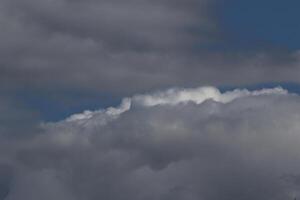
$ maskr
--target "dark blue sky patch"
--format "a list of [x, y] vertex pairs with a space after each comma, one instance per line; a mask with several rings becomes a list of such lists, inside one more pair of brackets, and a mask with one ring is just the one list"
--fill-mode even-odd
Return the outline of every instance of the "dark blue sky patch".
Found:
[[95, 110], [111, 106], [115, 106], [119, 104], [121, 98], [114, 95], [101, 93], [96, 94], [92, 93], [76, 91], [56, 91], [58, 92], [50, 91], [27, 91], [23, 90], [25, 91], [20, 91], [15, 95], [17, 100], [29, 109], [37, 112], [43, 121], [58, 121], [66, 118], [75, 113], [79, 113], [85, 110]]
[[300, 6], [300, 1], [294, 0], [253, 0], [249, 1], [227, 0], [220, 5], [217, 13], [219, 19], [221, 34], [224, 40], [218, 44], [220, 48], [245, 51], [248, 50], [280, 49], [294, 50], [300, 48], [300, 22], [299, 24], [300, 14], [299, 10]]

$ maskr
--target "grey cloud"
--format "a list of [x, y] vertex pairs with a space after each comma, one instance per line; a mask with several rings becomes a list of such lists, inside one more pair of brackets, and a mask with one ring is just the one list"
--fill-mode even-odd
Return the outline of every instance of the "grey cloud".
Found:
[[12, 170], [10, 166], [6, 165], [4, 165], [0, 164], [0, 199], [4, 199], [7, 195], [11, 186], [12, 178]]
[[174, 86], [193, 86], [206, 84], [221, 85], [243, 84], [273, 81], [298, 81], [299, 69], [299, 57], [297, 53], [288, 56], [287, 61], [277, 65], [274, 61], [276, 56], [258, 52], [253, 55], [227, 55], [223, 52], [213, 53], [206, 51], [203, 47], [219, 39], [218, 21], [214, 15], [214, 5], [217, 1], [211, 0], [167, 1], [131, 0], [126, 2], [118, 0], [112, 1], [78, 1], [51, 0], [35, 1], [3, 0], [0, 4], [0, 25], [1, 29], [0, 38], [0, 77], [1, 88], [18, 89], [22, 88], [41, 89], [51, 89], [56, 88], [68, 90], [87, 90], [129, 94], [137, 92]]
[[136, 95], [131, 98], [124, 99], [123, 104], [119, 107], [96, 111], [88, 111], [73, 116], [61, 122], [40, 124], [43, 131], [28, 139], [17, 141], [7, 141], [11, 153], [6, 155], [7, 159], [2, 159], [2, 163], [12, 169], [10, 178], [4, 179], [1, 191], [6, 191], [7, 195], [4, 199], [14, 200], [19, 199], [90, 199], [140, 199], [144, 200], [153, 199], [213, 199], [291, 199], [299, 194], [298, 176], [300, 167], [299, 150], [299, 96], [279, 88], [250, 92], [246, 90], [239, 90], [223, 93], [212, 87], [193, 89], [176, 89], [145, 95]]
[[159, 71], [163, 65], [170, 65], [174, 52], [185, 52], [196, 41], [201, 40], [206, 41], [206, 35], [194, 33], [188, 29], [203, 29], [209, 33], [213, 28], [207, 9], [210, 1], [200, 0], [202, 1], [191, 0], [187, 2], [179, 1], [113, 1], [65, 1], [61, 0], [49, 1], [21, 1], [15, 0], [13, 1], [2, 1], [0, 5], [1, 12], [0, 21], [1, 31], [0, 35], [1, 51], [1, 77], [4, 87], [16, 87], [25, 86], [34, 87], [39, 86], [44, 88], [59, 86], [70, 88], [95, 88], [93, 85], [109, 91], [117, 88], [127, 82], [132, 86], [136, 81], [147, 80], [145, 84], [149, 88], [154, 79], [161, 79]]

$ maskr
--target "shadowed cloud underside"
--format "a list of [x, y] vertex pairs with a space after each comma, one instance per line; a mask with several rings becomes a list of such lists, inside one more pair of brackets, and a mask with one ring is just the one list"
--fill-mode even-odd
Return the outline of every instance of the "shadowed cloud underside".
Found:
[[5, 200], [16, 200], [21, 198], [25, 200], [54, 199], [70, 200], [99, 199], [127, 200], [132, 199], [148, 200], [181, 199], [194, 200], [235, 199], [264, 200], [289, 199], [298, 195], [299, 187], [298, 181], [300, 173], [299, 142], [300, 99], [298, 95], [289, 93], [282, 88], [264, 89], [255, 91], [235, 90], [222, 93], [215, 87], [202, 87], [191, 89], [177, 88], [146, 94], [138, 94], [124, 100], [120, 106], [73, 115], [65, 120], [54, 123], [41, 123], [39, 131], [30, 137], [22, 139], [1, 137], [0, 172], [3, 187], [1, 193], [5, 194]]

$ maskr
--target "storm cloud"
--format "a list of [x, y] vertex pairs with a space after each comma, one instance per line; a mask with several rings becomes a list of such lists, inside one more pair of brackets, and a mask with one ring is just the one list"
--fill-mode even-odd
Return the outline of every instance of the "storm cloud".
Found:
[[298, 95], [289, 93], [282, 88], [266, 89], [256, 91], [236, 90], [223, 93], [213, 87], [201, 87], [192, 89], [177, 88], [146, 94], [139, 94], [123, 100], [120, 106], [94, 111], [87, 111], [73, 115], [63, 121], [52, 123], [41, 123], [39, 132], [30, 138], [1, 140], [1, 147], [5, 155], [0, 158], [1, 165], [0, 170], [1, 199], [10, 200], [65, 199], [79, 200], [108, 199], [116, 200], [139, 199], [143, 200], [182, 199], [192, 200], [204, 199], [208, 200], [221, 199], [244, 199], [255, 200], [291, 199], [299, 195], [299, 178], [300, 173], [299, 140], [300, 99]]
[[[289, 49], [263, 48], [256, 44], [253, 49], [243, 46], [244, 42], [235, 38], [240, 32], [231, 35], [232, 27], [227, 27], [222, 11], [228, 1], [216, 0], [18, 0], [0, 0], [0, 200], [192, 200], [278, 200], [299, 198], [300, 184], [300, 125], [300, 99], [299, 94], [300, 52], [297, 48]], [[287, 90], [281, 87], [267, 88], [267, 84], [296, 83]], [[258, 30], [247, 29], [242, 38], [248, 38]], [[252, 90], [228, 88], [243, 88], [253, 84]], [[238, 24], [245, 22], [237, 15]], [[270, 27], [279, 25], [272, 21]], [[283, 17], [281, 24], [288, 24]], [[279, 32], [276, 36], [285, 37]], [[299, 90], [297, 94], [290, 92]]]
[[280, 56], [271, 52], [259, 51], [250, 55], [242, 52], [236, 53], [210, 50], [218, 41], [222, 41], [223, 37], [217, 12], [219, 5], [221, 1], [215, 0], [166, 0], [156, 1], [144, 0], [140, 1], [134, 0], [125, 1], [117, 0], [110, 1], [104, 0], [97, 1], [93, 0], [84, 1], [80, 0], [71, 1], [67, 0], [2, 0], [0, 4], [0, 77], [1, 89], [17, 90], [24, 88], [36, 89], [87, 90], [129, 95], [139, 92], [176, 86], [193, 87], [200, 85], [237, 85], [264, 82], [297, 81], [299, 76], [299, 55], [298, 51], [280, 53]]
[[[210, 3], [205, 0], [174, 1], [165, 0], [161, 1], [151, 1], [147, 0], [139, 1], [134, 0], [126, 1], [67, 1], [63, 0], [27, 1], [9, 1], [3, 0], [0, 4], [1, 13], [0, 20], [1, 31], [0, 35], [1, 51], [1, 81], [9, 86], [17, 87], [24, 86], [34, 87], [36, 83], [42, 87], [46, 87], [52, 84], [70, 88], [93, 88], [97, 87], [106, 90], [110, 89], [114, 90], [125, 82], [135, 81], [145, 79], [149, 88], [153, 78], [160, 79], [159, 71], [164, 64], [170, 67], [182, 59], [172, 61], [179, 53], [186, 54], [191, 45], [197, 41], [204, 42], [209, 38], [209, 34], [214, 28], [209, 17], [208, 7]], [[163, 76], [168, 75], [164, 72]]]

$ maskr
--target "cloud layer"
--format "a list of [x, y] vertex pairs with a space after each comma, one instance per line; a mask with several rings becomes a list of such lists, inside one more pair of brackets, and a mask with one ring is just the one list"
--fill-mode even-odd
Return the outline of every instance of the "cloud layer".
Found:
[[268, 52], [254, 52], [252, 56], [242, 53], [230, 53], [222, 51], [213, 52], [213, 46], [223, 39], [216, 15], [219, 0], [130, 0], [125, 2], [121, 0], [102, 0], [98, 1], [92, 0], [85, 1], [81, 0], [70, 1], [66, 0], [2, 0], [0, 4], [0, 25], [1, 29], [0, 38], [0, 89], [44, 89], [80, 90], [85, 89], [95, 91], [100, 91], [127, 95], [151, 89], [160, 89], [176, 85], [186, 87], [201, 85], [233, 85], [275, 81], [298, 81], [299, 73], [299, 52], [288, 53], [284, 52], [278, 56]]
[[192, 200], [239, 199], [252, 200], [291, 199], [299, 195], [300, 160], [299, 153], [300, 149], [299, 142], [300, 99], [298, 95], [290, 94], [281, 88], [267, 89], [257, 91], [237, 90], [222, 93], [214, 87], [202, 87], [193, 89], [182, 89], [178, 88], [125, 98], [119, 107], [95, 111], [89, 111], [71, 116], [65, 120], [54, 123], [42, 123], [40, 131], [26, 138], [3, 138], [1, 142], [0, 171], [0, 199], [11, 200], [22, 199], [26, 200], [51, 199], [94, 200], [98, 199], [125, 200], [129, 199], [154, 200], [183, 199]]
[[30, 0], [25, 2], [17, 0], [5, 0], [0, 2], [0, 26], [3, 31], [0, 33], [1, 81], [11, 87], [18, 87], [22, 86], [33, 87], [37, 85], [45, 88], [59, 85], [68, 88], [98, 88], [109, 91], [114, 91], [130, 79], [134, 82], [145, 79], [147, 88], [152, 84], [154, 79], [160, 79], [158, 71], [162, 65], [171, 66], [178, 61], [172, 59], [179, 53], [185, 54], [195, 42], [206, 42], [209, 37], [208, 33], [214, 28], [209, 17], [209, 1], [203, 0], [173, 1], [167, 0], [159, 1], [141, 0], [143, 1], [131, 0], [127, 1], [115, 0], [111, 1], [105, 0], [98, 1], [90, 0], [86, 1], [52, 0]]

